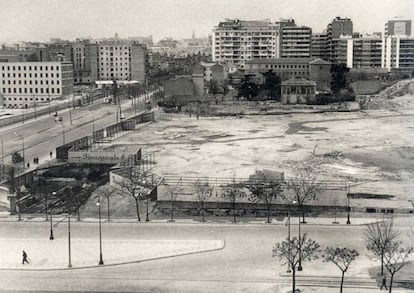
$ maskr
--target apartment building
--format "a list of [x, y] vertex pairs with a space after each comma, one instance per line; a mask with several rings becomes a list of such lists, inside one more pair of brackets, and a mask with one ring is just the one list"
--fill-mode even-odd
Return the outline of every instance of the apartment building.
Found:
[[333, 45], [331, 55], [337, 63], [342, 63], [346, 64], [348, 68], [381, 68], [382, 43], [383, 41], [381, 37], [373, 35], [371, 36], [362, 36], [356, 37], [346, 36], [342, 36], [339, 38], [333, 40]]
[[396, 71], [403, 71], [409, 73], [414, 73], [414, 38], [410, 37], [388, 36], [382, 40], [382, 46], [381, 67], [385, 68], [389, 71], [395, 70]]
[[320, 58], [325, 60], [329, 60], [329, 53], [327, 40], [328, 38], [326, 31], [322, 33], [313, 33], [311, 39], [311, 57], [316, 58]]
[[76, 40], [72, 45], [73, 62], [74, 80], [74, 84], [89, 84], [94, 82], [98, 80], [97, 71], [97, 60], [98, 56], [97, 51], [97, 44], [93, 43], [86, 39], [87, 40]]
[[102, 41], [97, 44], [98, 53], [97, 76], [98, 80], [110, 80], [114, 79], [119, 80], [135, 80], [141, 82], [145, 82], [146, 77], [145, 73], [147, 58], [146, 59], [147, 54], [144, 46], [137, 43], [119, 39], [114, 39], [112, 40], [108, 40]]
[[327, 25], [327, 47], [329, 55], [329, 61], [333, 63], [341, 63], [345, 60], [342, 60], [344, 49], [346, 53], [346, 49], [340, 37], [352, 37], [353, 33], [353, 23], [351, 19], [347, 18], [337, 17], [332, 20], [332, 22]]
[[309, 58], [311, 55], [311, 48], [312, 32], [311, 28], [304, 26], [288, 25], [290, 26], [282, 26], [280, 29], [280, 58]]
[[385, 28], [384, 33], [385, 31], [385, 37], [390, 36], [411, 36], [412, 30], [412, 21], [410, 20], [396, 19], [392, 20], [389, 20], [389, 21], [385, 23]]
[[52, 100], [61, 96], [69, 95], [73, 93], [73, 68], [71, 63], [59, 62], [5, 62], [0, 64], [0, 92], [3, 97], [2, 107], [7, 108], [29, 108], [43, 103], [47, 103]]
[[247, 60], [260, 59], [277, 58], [279, 54], [279, 32], [276, 25], [267, 20], [259, 21], [245, 21], [236, 19], [232, 20], [227, 19], [214, 28], [212, 40], [212, 56], [213, 62], [225, 63], [231, 71], [237, 68], [244, 68]]

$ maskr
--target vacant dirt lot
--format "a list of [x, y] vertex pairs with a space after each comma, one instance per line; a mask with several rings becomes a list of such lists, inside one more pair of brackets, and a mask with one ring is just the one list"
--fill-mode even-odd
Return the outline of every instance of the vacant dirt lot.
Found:
[[[309, 160], [316, 155], [321, 161], [317, 171], [319, 180], [350, 180], [353, 193], [359, 192], [394, 195], [386, 202], [389, 207], [406, 207], [412, 196], [414, 189], [414, 95], [393, 98], [391, 110], [372, 110], [350, 113], [331, 113], [252, 116], [217, 118], [202, 117], [198, 120], [194, 117], [178, 116], [168, 120], [160, 120], [119, 139], [118, 144], [137, 144], [146, 152], [155, 152], [156, 164], [152, 172], [161, 175], [170, 175], [219, 178], [247, 177], [259, 169], [266, 169], [285, 172], [285, 178], [292, 177], [292, 166], [298, 162]], [[370, 199], [361, 199], [365, 206], [370, 206]], [[375, 201], [381, 206], [381, 201]]]

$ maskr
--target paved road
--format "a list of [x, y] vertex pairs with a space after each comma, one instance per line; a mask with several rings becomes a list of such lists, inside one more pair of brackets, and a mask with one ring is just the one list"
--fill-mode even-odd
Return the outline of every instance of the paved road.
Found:
[[[274, 243], [286, 237], [286, 227], [279, 225], [239, 225], [205, 224], [187, 225], [183, 224], [103, 223], [103, 235], [110, 239], [210, 239], [225, 240], [226, 246], [223, 250], [206, 253], [119, 266], [57, 271], [0, 271], [0, 289], [5, 291], [14, 290], [20, 291], [29, 290], [64, 292], [69, 291], [159, 292], [272, 292], [275, 287], [290, 284], [290, 277], [284, 277], [286, 268], [273, 258], [271, 252]], [[302, 229], [323, 246], [330, 245], [342, 245], [357, 248], [361, 253], [361, 259], [347, 275], [346, 284], [352, 286], [352, 278], [358, 286], [374, 288], [375, 282], [368, 279], [366, 267], [370, 261], [366, 256], [362, 238], [364, 226], [306, 226]], [[37, 239], [41, 241], [48, 241], [49, 229], [48, 222], [3, 222], [0, 226], [0, 238], [6, 238]], [[309, 264], [305, 262], [303, 273], [299, 274], [299, 284], [334, 286], [339, 274], [336, 268], [317, 261]], [[73, 223], [72, 239], [97, 239], [98, 232], [96, 223]], [[59, 227], [55, 232], [55, 237], [59, 239], [67, 237], [65, 227]], [[410, 231], [409, 224], [400, 223], [404, 233]], [[292, 227], [292, 234], [297, 233], [296, 227]], [[308, 279], [312, 275], [312, 282]], [[353, 292], [360, 292], [353, 288]]]
[[[58, 115], [62, 117], [62, 122], [56, 122], [54, 116], [43, 115], [43, 116], [24, 124], [18, 123], [5, 127], [0, 130], [0, 136], [3, 140], [4, 159], [4, 163], [11, 164], [11, 154], [18, 150], [22, 155], [23, 143], [19, 135], [24, 137], [24, 152], [26, 163], [28, 162], [32, 165], [34, 156], [44, 160], [49, 157], [49, 152], [54, 151], [57, 146], [62, 145], [64, 138], [66, 142], [77, 139], [92, 133], [93, 128], [96, 130], [106, 127], [116, 122], [118, 114], [118, 105], [106, 104], [101, 103], [91, 105], [84, 107], [70, 110], [60, 111]], [[130, 100], [124, 100], [122, 106], [122, 111], [126, 118], [135, 112]], [[137, 109], [144, 109], [144, 95], [138, 98]], [[70, 122], [72, 116], [72, 125]]]

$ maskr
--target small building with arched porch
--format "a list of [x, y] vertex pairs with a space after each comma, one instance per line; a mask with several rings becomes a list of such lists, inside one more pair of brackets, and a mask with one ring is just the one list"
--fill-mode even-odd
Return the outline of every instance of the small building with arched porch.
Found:
[[282, 82], [281, 87], [281, 104], [304, 104], [311, 103], [315, 101], [316, 93], [316, 83], [300, 77], [296, 77]]

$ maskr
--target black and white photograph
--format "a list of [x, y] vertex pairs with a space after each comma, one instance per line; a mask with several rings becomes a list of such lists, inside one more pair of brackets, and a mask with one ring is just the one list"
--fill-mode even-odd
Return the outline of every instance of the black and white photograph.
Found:
[[240, 293], [414, 293], [414, 0], [7, 0], [0, 1], [0, 293], [95, 292]]

